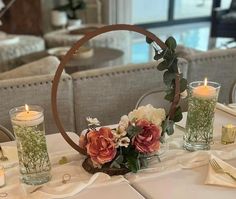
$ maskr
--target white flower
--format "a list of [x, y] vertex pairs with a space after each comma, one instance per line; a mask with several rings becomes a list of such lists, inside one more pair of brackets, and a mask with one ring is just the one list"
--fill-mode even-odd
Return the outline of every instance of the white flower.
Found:
[[96, 118], [87, 117], [86, 119], [88, 123], [88, 126], [94, 126], [92, 125], [96, 126], [100, 126], [100, 123], [98, 119]]
[[181, 94], [180, 92], [180, 97], [183, 99], [187, 97], [188, 93], [187, 95], [187, 90], [184, 90]]
[[117, 128], [116, 131], [113, 132], [114, 136], [117, 138], [123, 137], [127, 134], [126, 129], [128, 128], [129, 124], [129, 119], [127, 115], [123, 115], [125, 116], [122, 116]]
[[126, 129], [128, 127], [129, 123], [129, 119], [127, 115], [123, 115], [120, 120], [119, 125], [120, 126], [121, 126]]
[[118, 126], [118, 128], [114, 131], [112, 131], [112, 132], [116, 139], [117, 138], [124, 137], [127, 133], [123, 126]]
[[137, 120], [141, 119], [145, 119], [154, 124], [158, 126], [160, 126], [163, 120], [165, 120], [166, 115], [165, 114], [165, 110], [162, 108], [155, 109], [152, 105], [149, 104], [145, 106], [141, 106], [137, 109], [133, 111], [128, 114], [128, 117], [130, 121], [137, 119]]
[[122, 146], [127, 147], [129, 146], [130, 140], [128, 137], [124, 137], [118, 140], [118, 145], [122, 147]]

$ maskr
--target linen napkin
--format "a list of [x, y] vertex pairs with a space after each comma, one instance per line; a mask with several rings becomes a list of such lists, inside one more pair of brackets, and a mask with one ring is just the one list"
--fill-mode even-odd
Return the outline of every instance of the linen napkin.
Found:
[[37, 198], [43, 199], [64, 198], [73, 196], [77, 194], [86, 188], [90, 186], [99, 186], [108, 184], [113, 183], [127, 182], [127, 180], [121, 176], [117, 176], [112, 178], [108, 175], [104, 173], [95, 173], [89, 180], [83, 181], [78, 181], [78, 178], [77, 180], [72, 178], [71, 183], [62, 184], [59, 182], [55, 182], [52, 184], [45, 186], [43, 186], [34, 192], [32, 194], [32, 190], [27, 194], [28, 198], [35, 199], [39, 199]]
[[3, 154], [9, 159], [6, 161], [0, 161], [0, 165], [2, 165], [5, 169], [10, 168], [14, 166], [18, 165], [18, 161], [17, 148], [14, 146], [2, 146]]
[[236, 109], [233, 109], [223, 104], [219, 103], [217, 103], [216, 106], [216, 108], [230, 114], [234, 116], [236, 116]]
[[[205, 181], [205, 184], [211, 185], [215, 185], [229, 187], [236, 188], [236, 181], [231, 178], [231, 177], [226, 174], [222, 173], [216, 173], [213, 168], [212, 168], [210, 164], [209, 164], [207, 177]], [[234, 176], [236, 177], [236, 168], [235, 168], [222, 160], [213, 155], [211, 155], [210, 159], [215, 159], [218, 164], [225, 170], [229, 172]]]

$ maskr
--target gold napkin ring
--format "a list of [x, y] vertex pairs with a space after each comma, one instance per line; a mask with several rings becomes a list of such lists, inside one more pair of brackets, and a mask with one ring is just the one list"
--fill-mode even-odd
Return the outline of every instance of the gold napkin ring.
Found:
[[62, 178], [62, 183], [65, 184], [69, 181], [70, 181], [71, 177], [71, 175], [69, 174], [64, 174]]

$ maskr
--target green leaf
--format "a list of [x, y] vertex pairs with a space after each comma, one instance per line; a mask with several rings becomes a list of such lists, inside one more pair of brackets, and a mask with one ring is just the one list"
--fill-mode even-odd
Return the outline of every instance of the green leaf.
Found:
[[112, 168], [113, 167], [117, 168], [121, 168], [121, 166], [120, 166], [123, 162], [124, 159], [123, 154], [122, 156], [121, 154], [117, 156], [110, 166]]
[[138, 154], [134, 153], [132, 154], [131, 154], [127, 156], [126, 155], [127, 165], [128, 167], [132, 172], [137, 173], [137, 172], [140, 168], [140, 162], [138, 156]]
[[169, 61], [169, 65], [168, 69], [169, 71], [174, 73], [178, 73], [178, 65], [177, 67], [178, 62], [177, 58], [173, 58], [171, 61], [170, 63]]
[[114, 160], [121, 164], [122, 163], [124, 159], [123, 155], [118, 155], [120, 156], [116, 156], [118, 157]]
[[166, 119], [164, 123], [162, 128], [163, 128], [162, 136], [166, 131], [167, 135], [172, 135], [174, 132], [174, 121], [167, 119]]
[[131, 138], [135, 136], [141, 132], [142, 130], [142, 128], [138, 126], [135, 126], [129, 125], [126, 131], [127, 131], [127, 133], [129, 136]]
[[175, 112], [173, 120], [175, 121], [173, 122], [178, 122], [182, 120], [183, 116], [182, 115], [181, 107], [179, 106], [178, 106]]
[[153, 41], [151, 38], [147, 37], [146, 38], [146, 42], [149, 44], [151, 44]]
[[169, 89], [166, 95], [165, 94], [165, 99], [171, 102], [173, 101], [175, 94], [175, 93], [173, 89], [170, 90]]
[[160, 53], [159, 55], [157, 51], [154, 57], [155, 60], [158, 60], [162, 58], [163, 57]]
[[161, 71], [166, 70], [164, 69], [168, 69], [168, 65], [166, 61], [165, 60], [163, 61], [162, 62], [158, 64], [157, 69]]
[[184, 92], [187, 88], [187, 80], [183, 78], [180, 80], [180, 92]]
[[121, 168], [120, 164], [116, 161], [114, 160], [110, 166], [110, 168]]
[[169, 37], [165, 42], [165, 43], [168, 47], [169, 48], [172, 50], [174, 50], [177, 46], [176, 40], [172, 37]]
[[167, 49], [164, 50], [163, 54], [163, 58], [167, 60], [167, 61], [171, 61], [173, 59], [172, 55], [172, 51], [171, 50], [167, 48]]
[[175, 73], [172, 73], [168, 71], [166, 71], [163, 76], [163, 80], [166, 85], [169, 86], [170, 86], [172, 82], [175, 78]]

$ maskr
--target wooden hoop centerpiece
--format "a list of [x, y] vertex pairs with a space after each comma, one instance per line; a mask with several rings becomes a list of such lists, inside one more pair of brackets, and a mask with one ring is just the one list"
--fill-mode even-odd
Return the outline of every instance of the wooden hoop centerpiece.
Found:
[[75, 52], [88, 41], [93, 38], [101, 34], [113, 31], [123, 30], [132, 31], [139, 33], [149, 38], [158, 44], [162, 50], [166, 49], [167, 47], [165, 43], [163, 42], [156, 36], [152, 33], [144, 29], [137, 26], [125, 24], [117, 24], [115, 25], [110, 25], [99, 28], [94, 31], [86, 33], [81, 39], [76, 42], [66, 54], [61, 61], [56, 72], [53, 80], [51, 96], [51, 100], [53, 116], [57, 127], [65, 140], [66, 140], [69, 145], [77, 151], [85, 155], [86, 155], [86, 151], [85, 151], [68, 136], [59, 117], [57, 106], [57, 94], [58, 86], [62, 72], [68, 62], [72, 57]]

